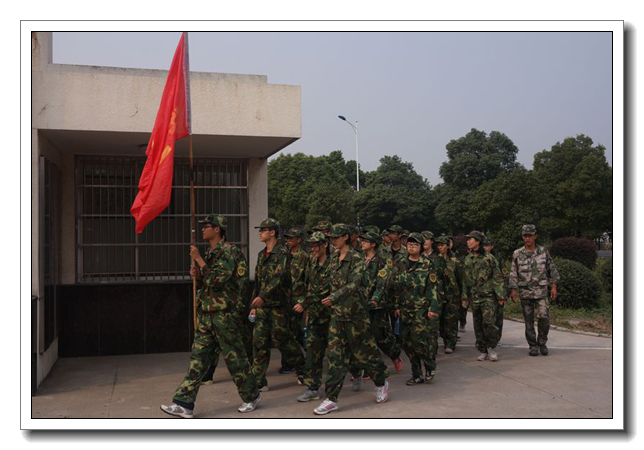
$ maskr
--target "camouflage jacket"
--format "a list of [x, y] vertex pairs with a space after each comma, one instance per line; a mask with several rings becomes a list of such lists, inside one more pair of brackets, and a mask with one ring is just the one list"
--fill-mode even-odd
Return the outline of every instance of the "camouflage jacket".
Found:
[[329, 296], [332, 302], [332, 314], [335, 318], [345, 321], [359, 319], [361, 320], [367, 317], [367, 307], [364, 292], [363, 279], [365, 268], [364, 260], [355, 250], [349, 250], [346, 254], [344, 260], [340, 261], [340, 253], [337, 252], [330, 256], [330, 260], [329, 273], [331, 285], [331, 293]]
[[425, 311], [438, 312], [439, 308], [437, 287], [438, 279], [438, 275], [427, 258], [420, 256], [419, 261], [415, 262], [407, 258], [403, 261], [404, 269], [397, 273], [394, 284], [394, 300], [395, 308], [404, 311]]
[[502, 275], [494, 258], [490, 253], [476, 254], [472, 252], [466, 256], [463, 265], [463, 285], [462, 300], [475, 302], [486, 299], [496, 297], [497, 300], [505, 300]]
[[493, 254], [493, 256], [497, 265], [497, 266], [501, 272], [503, 281], [503, 286], [506, 298], [509, 294], [509, 288], [508, 284], [509, 278], [509, 274], [508, 270], [504, 267], [503, 266], [501, 257], [502, 256]]
[[216, 246], [208, 251], [204, 258], [205, 264], [197, 277], [197, 300], [200, 305], [202, 311], [209, 312], [226, 309], [233, 306], [239, 302], [239, 292], [235, 277], [235, 260], [232, 251], [225, 242], [219, 242]]
[[462, 261], [452, 254], [448, 255], [446, 254], [443, 258], [445, 262], [445, 267], [444, 272], [447, 283], [444, 285], [446, 297], [450, 299], [456, 297], [460, 299], [462, 294], [463, 288], [462, 284], [463, 282], [463, 265]]
[[559, 276], [549, 252], [543, 246], [536, 246], [534, 253], [530, 255], [525, 251], [525, 247], [515, 250], [513, 254], [509, 280], [509, 289], [519, 289], [519, 297], [526, 299], [538, 299], [548, 297], [548, 285], [559, 282]]
[[438, 252], [433, 252], [428, 255], [423, 254], [422, 256], [429, 260], [434, 270], [437, 274], [438, 278], [437, 287], [437, 292], [439, 304], [445, 304], [447, 301], [446, 290], [446, 286], [450, 283], [446, 273], [446, 261], [442, 258]]
[[[367, 261], [365, 258], [365, 268], [363, 284], [365, 287], [365, 297], [368, 303], [368, 309], [383, 309], [387, 304], [388, 297], [387, 292], [389, 282], [393, 267], [391, 260], [383, 258], [377, 251], [372, 260]], [[376, 302], [375, 306], [372, 302]]]
[[298, 301], [308, 313], [309, 322], [329, 322], [331, 314], [331, 309], [320, 302], [329, 296], [331, 289], [329, 268], [330, 264], [330, 256], [327, 257], [322, 265], [320, 265], [317, 258], [312, 258], [307, 268], [305, 277], [306, 289], [306, 296], [298, 298]]
[[291, 286], [290, 297], [290, 304], [291, 308], [295, 303], [301, 303], [300, 299], [306, 295], [306, 272], [311, 258], [309, 254], [300, 248], [294, 255], [289, 252], [289, 269]]
[[290, 293], [290, 277], [288, 268], [289, 252], [285, 246], [277, 244], [270, 253], [266, 256], [266, 248], [259, 252], [257, 262], [255, 274], [255, 287], [253, 293], [252, 298], [259, 296], [265, 301], [265, 307], [273, 307], [286, 306]]
[[247, 310], [249, 307], [249, 300], [247, 291], [249, 284], [249, 274], [248, 265], [245, 256], [240, 248], [232, 243], [226, 242], [232, 253], [235, 261], [235, 280], [238, 287], [240, 306], [240, 310]]

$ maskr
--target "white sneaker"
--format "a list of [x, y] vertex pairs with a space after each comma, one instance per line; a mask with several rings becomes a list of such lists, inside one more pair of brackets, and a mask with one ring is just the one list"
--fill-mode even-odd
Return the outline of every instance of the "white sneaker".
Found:
[[307, 388], [305, 392], [297, 398], [298, 403], [299, 402], [307, 402], [312, 400], [316, 400], [320, 398], [317, 390], [312, 390]]
[[482, 352], [477, 358], [477, 361], [483, 361], [487, 359], [488, 359], [488, 354], [486, 352]]
[[255, 410], [258, 403], [260, 402], [261, 398], [261, 392], [256, 399], [248, 403], [243, 403], [237, 410], [241, 413], [251, 412]]
[[488, 348], [488, 352], [489, 358], [491, 361], [498, 361], [498, 356], [494, 349], [490, 348]]
[[324, 415], [329, 413], [338, 409], [337, 403], [336, 403], [332, 401], [327, 398], [316, 408], [314, 409], [314, 413], [318, 415]]
[[388, 383], [386, 379], [384, 385], [380, 387], [376, 387], [376, 403], [383, 403], [387, 401], [388, 397]]
[[160, 409], [168, 414], [184, 418], [193, 418], [193, 410], [188, 409], [178, 405], [174, 403], [168, 406], [164, 405], [160, 405]]

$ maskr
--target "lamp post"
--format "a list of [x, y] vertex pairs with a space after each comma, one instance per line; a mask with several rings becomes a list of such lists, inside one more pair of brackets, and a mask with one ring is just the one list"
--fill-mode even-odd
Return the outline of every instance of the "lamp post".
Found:
[[359, 192], [359, 158], [358, 135], [358, 123], [356, 120], [355, 125], [349, 121], [343, 116], [339, 114], [338, 118], [344, 121], [349, 124], [352, 128], [355, 134], [356, 142], [356, 191]]

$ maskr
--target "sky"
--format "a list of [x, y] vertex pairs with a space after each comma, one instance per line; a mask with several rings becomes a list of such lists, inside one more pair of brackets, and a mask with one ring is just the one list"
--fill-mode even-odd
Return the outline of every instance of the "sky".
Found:
[[[606, 157], [612, 166], [612, 35], [606, 32], [377, 32], [190, 32], [190, 63], [191, 71], [266, 75], [270, 84], [300, 85], [302, 89], [302, 138], [277, 154], [301, 152], [317, 156], [341, 149], [346, 160], [355, 160], [355, 136], [350, 126], [336, 116], [342, 115], [352, 122], [358, 121], [360, 164], [364, 171], [376, 170], [383, 155], [396, 155], [413, 164], [415, 169], [433, 185], [440, 184], [439, 167], [447, 158], [445, 146], [451, 140], [460, 138], [472, 129], [504, 132], [519, 148], [518, 161], [530, 169], [535, 154], [568, 137], [584, 134], [606, 147]], [[53, 63], [167, 70], [180, 37], [179, 32], [54, 32]]]

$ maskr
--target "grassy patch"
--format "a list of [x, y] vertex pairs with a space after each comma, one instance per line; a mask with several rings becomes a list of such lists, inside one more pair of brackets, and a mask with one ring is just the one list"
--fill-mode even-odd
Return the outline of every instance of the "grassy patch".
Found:
[[[562, 308], [554, 305], [550, 307], [551, 325], [574, 330], [602, 333], [605, 334], [612, 334], [612, 294], [603, 294], [601, 298], [599, 307], [594, 309], [578, 309]], [[512, 303], [511, 301], [506, 303], [504, 314], [506, 318], [523, 319], [520, 302]]]

